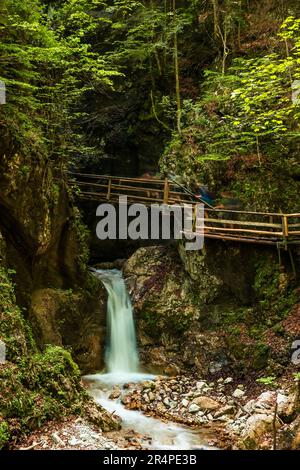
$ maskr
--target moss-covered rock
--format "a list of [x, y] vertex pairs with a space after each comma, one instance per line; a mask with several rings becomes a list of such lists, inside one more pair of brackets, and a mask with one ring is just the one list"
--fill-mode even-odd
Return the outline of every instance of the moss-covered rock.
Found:
[[[78, 413], [84, 413], [91, 400], [82, 386], [80, 372], [78, 367], [73, 360], [70, 352], [59, 346], [47, 345], [41, 352], [34, 341], [30, 326], [24, 318], [21, 309], [17, 306], [10, 272], [6, 268], [0, 267], [0, 340], [6, 345], [6, 362], [0, 365], [0, 448], [8, 444], [11, 439], [15, 439], [22, 434], [42, 425], [46, 421], [50, 419], [58, 419], [69, 414]], [[105, 429], [114, 429], [119, 426], [118, 422], [110, 417], [106, 412], [92, 403], [92, 407], [96, 408], [94, 414], [98, 416], [98, 423], [103, 425]]]
[[33, 292], [31, 306], [29, 312], [29, 318], [35, 338], [37, 338], [37, 342], [40, 347], [46, 344], [60, 345], [71, 349], [73, 356], [81, 369], [82, 373], [89, 373], [101, 370], [104, 366], [103, 359], [103, 355], [106, 332], [106, 292], [99, 280], [95, 279], [92, 291], [80, 289], [75, 293], [71, 290], [47, 289], [39, 289]]
[[145, 364], [164, 372], [171, 365], [183, 370], [187, 369], [213, 373], [227, 367], [240, 374], [250, 371], [260, 371], [269, 367], [274, 371], [281, 373], [290, 360], [292, 342], [296, 339], [299, 332], [296, 319], [297, 313], [294, 307], [299, 296], [292, 274], [287, 271], [287, 279], [283, 289], [275, 253], [269, 250], [263, 250], [244, 245], [219, 243], [206, 241], [204, 249], [198, 252], [185, 252], [182, 245], [178, 247], [155, 247], [141, 248], [125, 263], [124, 271], [134, 304], [136, 315], [138, 337]]

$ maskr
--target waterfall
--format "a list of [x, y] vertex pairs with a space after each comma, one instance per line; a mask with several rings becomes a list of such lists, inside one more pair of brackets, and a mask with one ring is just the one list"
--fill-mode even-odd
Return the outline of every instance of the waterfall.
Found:
[[108, 343], [106, 353], [106, 365], [109, 373], [131, 373], [138, 372], [139, 368], [139, 362], [136, 342], [135, 329], [132, 306], [123, 277], [121, 272], [117, 270], [97, 270], [98, 275], [101, 279], [108, 293], [107, 314], [108, 338]]

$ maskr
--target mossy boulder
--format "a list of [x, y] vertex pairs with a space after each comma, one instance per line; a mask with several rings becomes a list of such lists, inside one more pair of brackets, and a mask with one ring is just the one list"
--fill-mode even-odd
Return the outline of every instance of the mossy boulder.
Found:
[[203, 373], [214, 373], [227, 368], [236, 373], [244, 374], [250, 371], [272, 370], [281, 373], [290, 362], [292, 343], [299, 333], [297, 303], [299, 296], [299, 291], [291, 273], [287, 270], [285, 284], [280, 275], [275, 251], [244, 245], [206, 241], [203, 250], [196, 252], [186, 252], [182, 243], [177, 246], [156, 246], [138, 249], [124, 265], [124, 272], [134, 305], [139, 343], [145, 364], [163, 372], [170, 365], [182, 370], [197, 370]]
[[0, 339], [6, 345], [6, 360], [0, 367], [0, 448], [6, 446], [21, 435], [40, 426], [49, 419], [59, 419], [65, 415], [85, 413], [88, 404], [96, 409], [94, 415], [94, 422], [97, 414], [99, 424], [103, 423], [103, 429], [114, 429], [120, 425], [105, 412], [91, 401], [81, 383], [81, 374], [79, 368], [72, 358], [71, 353], [60, 346], [49, 345], [39, 349], [34, 341], [30, 326], [24, 318], [21, 309], [17, 306], [10, 272], [6, 268], [0, 267]]
[[92, 291], [78, 289], [77, 293], [71, 290], [53, 289], [39, 289], [33, 292], [31, 307], [29, 311], [29, 318], [31, 326], [38, 344], [41, 347], [46, 344], [51, 344], [63, 346], [71, 349], [74, 357], [80, 368], [82, 373], [89, 373], [101, 370], [104, 366], [103, 355], [106, 333], [106, 302], [107, 294], [102, 284], [96, 278], [93, 279], [94, 285]]

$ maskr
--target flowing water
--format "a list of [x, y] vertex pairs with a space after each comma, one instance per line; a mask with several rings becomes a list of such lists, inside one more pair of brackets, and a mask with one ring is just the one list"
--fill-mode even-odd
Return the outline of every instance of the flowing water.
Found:
[[106, 353], [106, 363], [108, 372], [114, 373], [125, 373], [138, 372], [139, 364], [136, 342], [135, 331], [131, 301], [128, 294], [124, 280], [120, 271], [113, 270], [111, 271], [98, 271], [102, 281], [105, 286], [108, 293], [107, 315], [108, 337], [108, 345]]
[[149, 436], [150, 440], [145, 443], [145, 448], [160, 449], [209, 449], [209, 447], [203, 444], [203, 440], [199, 433], [173, 423], [165, 423], [155, 418], [149, 417], [138, 411], [127, 410], [119, 400], [113, 400], [108, 398], [113, 387], [117, 385], [121, 387], [126, 383], [137, 383], [149, 379], [155, 378], [155, 376], [144, 373], [140, 370], [136, 341], [134, 321], [131, 303], [121, 271], [115, 270], [97, 270], [96, 275], [100, 277], [108, 293], [107, 316], [108, 333], [106, 353], [106, 365], [107, 373], [90, 375], [83, 377], [89, 382], [90, 391], [96, 402], [103, 406], [106, 410], [121, 417], [122, 421], [122, 427], [126, 429], [132, 429], [138, 433]]

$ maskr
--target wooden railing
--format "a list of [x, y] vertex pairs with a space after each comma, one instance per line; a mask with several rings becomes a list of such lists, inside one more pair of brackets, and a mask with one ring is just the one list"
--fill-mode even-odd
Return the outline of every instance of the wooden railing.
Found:
[[248, 242], [269, 244], [280, 243], [286, 244], [289, 243], [300, 243], [300, 213], [294, 214], [288, 214], [261, 212], [241, 211], [212, 209], [205, 209], [204, 232], [206, 237]]
[[177, 184], [167, 179], [162, 180], [158, 179], [117, 177], [104, 175], [96, 175], [76, 173], [69, 174], [76, 179], [76, 184], [80, 190], [79, 196], [84, 199], [118, 201], [120, 196], [127, 196], [128, 202], [142, 202], [146, 204], [159, 203], [172, 204], [176, 202], [183, 203], [190, 203], [195, 199], [187, 193], [183, 192]]
[[[300, 213], [289, 214], [228, 210], [205, 207], [204, 232], [205, 237], [251, 243], [272, 244], [287, 246], [289, 244], [300, 244]], [[70, 179], [75, 182], [78, 189], [78, 196], [82, 199], [89, 200], [118, 202], [121, 196], [126, 196], [128, 203], [139, 202], [147, 205], [154, 203], [172, 205], [196, 204], [197, 200], [193, 194], [185, 191], [176, 183], [167, 179], [132, 178], [90, 174], [70, 173]]]

